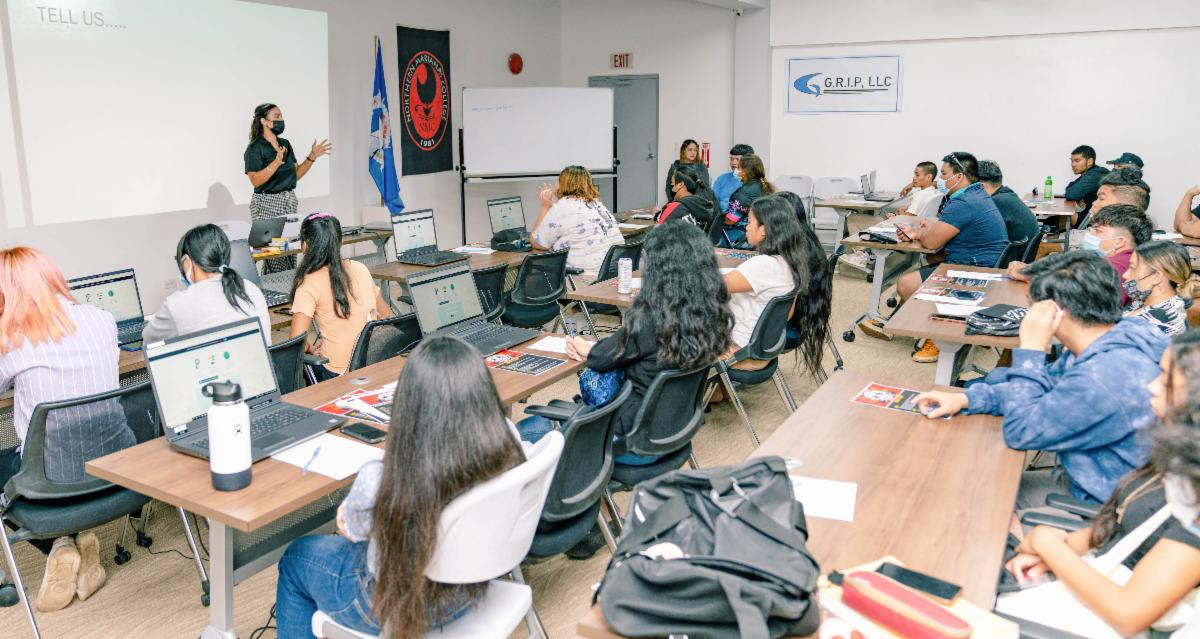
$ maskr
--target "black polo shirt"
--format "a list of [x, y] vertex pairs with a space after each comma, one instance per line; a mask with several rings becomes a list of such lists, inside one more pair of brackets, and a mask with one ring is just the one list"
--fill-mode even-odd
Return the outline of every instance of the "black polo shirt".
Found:
[[[295, 153], [289, 141], [283, 138], [277, 138], [278, 143], [287, 148], [284, 162], [266, 182], [254, 189], [254, 193], [262, 193], [271, 194], [294, 190], [297, 182]], [[244, 153], [244, 164], [246, 173], [261, 171], [274, 161], [276, 154], [275, 148], [261, 136], [249, 143]]]

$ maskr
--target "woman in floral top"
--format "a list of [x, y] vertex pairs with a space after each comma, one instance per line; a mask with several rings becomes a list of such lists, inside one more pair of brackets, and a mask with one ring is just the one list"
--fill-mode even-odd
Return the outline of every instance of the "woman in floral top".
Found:
[[565, 168], [560, 174], [557, 189], [543, 183], [538, 192], [541, 208], [531, 236], [534, 248], [545, 250], [569, 249], [567, 266], [590, 272], [597, 272], [609, 247], [624, 241], [616, 220], [600, 199], [599, 193], [589, 172], [581, 166], [573, 165]]

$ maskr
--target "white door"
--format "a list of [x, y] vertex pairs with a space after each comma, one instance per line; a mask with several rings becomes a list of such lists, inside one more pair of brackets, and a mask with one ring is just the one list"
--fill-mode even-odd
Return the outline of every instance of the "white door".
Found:
[[617, 128], [617, 145], [618, 171], [616, 201], [614, 204], [612, 179], [598, 180], [598, 186], [606, 205], [614, 211], [656, 206], [661, 186], [657, 172], [658, 124], [658, 75], [638, 75], [634, 76], [589, 76], [589, 87], [612, 87], [614, 98], [614, 122]]

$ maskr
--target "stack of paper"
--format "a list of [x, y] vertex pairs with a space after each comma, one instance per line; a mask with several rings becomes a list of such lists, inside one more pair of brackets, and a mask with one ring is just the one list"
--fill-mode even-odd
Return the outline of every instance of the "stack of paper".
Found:
[[488, 255], [493, 253], [496, 251], [488, 247], [483, 247], [467, 245], [452, 249], [452, 251], [464, 254]]
[[951, 278], [961, 278], [981, 280], [998, 281], [1005, 279], [1005, 275], [998, 273], [989, 273], [974, 271], [952, 270], [947, 270], [947, 276]]
[[273, 459], [302, 468], [307, 467], [307, 471], [340, 480], [358, 472], [361, 467], [368, 462], [382, 459], [384, 449], [328, 433], [296, 445], [272, 455]]
[[856, 502], [857, 484], [852, 482], [845, 482], [790, 475], [795, 497], [804, 507], [805, 516], [832, 519], [853, 523]]
[[981, 306], [941, 303], [936, 303], [936, 313], [940, 315], [965, 318], [976, 312], [985, 308]]

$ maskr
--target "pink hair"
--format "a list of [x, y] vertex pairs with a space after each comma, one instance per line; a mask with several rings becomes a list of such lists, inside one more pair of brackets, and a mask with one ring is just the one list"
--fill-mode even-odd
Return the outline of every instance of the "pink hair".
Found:
[[9, 249], [0, 249], [0, 355], [21, 347], [27, 339], [33, 346], [48, 341], [58, 341], [77, 330], [59, 299], [59, 295], [73, 300], [65, 278], [54, 262], [40, 251], [30, 247], [20, 246]]

